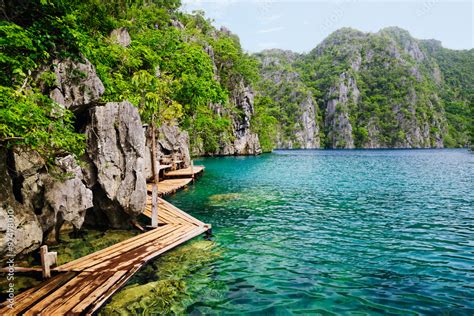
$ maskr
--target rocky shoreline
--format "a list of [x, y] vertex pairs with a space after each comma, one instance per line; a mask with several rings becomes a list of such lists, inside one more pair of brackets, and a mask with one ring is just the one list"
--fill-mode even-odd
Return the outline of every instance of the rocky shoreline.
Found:
[[[141, 121], [138, 109], [128, 101], [100, 103], [100, 99], [105, 89], [92, 64], [85, 58], [80, 62], [69, 59], [55, 60], [50, 67], [44, 67], [41, 71], [54, 71], [57, 85], [48, 93], [51, 99], [76, 114], [76, 130], [86, 135], [86, 152], [78, 161], [71, 155], [58, 156], [52, 163], [45, 161], [37, 152], [22, 146], [0, 147], [0, 254], [14, 256], [26, 254], [36, 250], [42, 244], [57, 244], [61, 230], [68, 229], [80, 230], [84, 225], [111, 228], [130, 228], [133, 220], [145, 210], [147, 192], [146, 181], [152, 178], [151, 157], [151, 132]], [[253, 91], [243, 84], [234, 92], [233, 101], [243, 114], [233, 120], [234, 140], [222, 142], [219, 151], [207, 153], [201, 145], [193, 149], [192, 154], [196, 156], [215, 155], [253, 155], [261, 152], [257, 135], [250, 131], [250, 118], [253, 113]], [[164, 124], [157, 130], [158, 156], [182, 160], [185, 168], [191, 164], [190, 140], [188, 133], [180, 129], [177, 125]], [[223, 111], [222, 105], [215, 105], [214, 112]], [[124, 29], [120, 34], [128, 33]]]

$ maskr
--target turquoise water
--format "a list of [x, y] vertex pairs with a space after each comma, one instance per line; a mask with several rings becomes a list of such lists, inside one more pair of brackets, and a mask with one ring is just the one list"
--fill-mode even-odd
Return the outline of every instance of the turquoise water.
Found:
[[214, 238], [222, 254], [207, 267], [210, 272], [200, 281], [198, 273], [192, 282], [203, 282], [192, 295], [194, 301], [188, 304], [186, 312], [192, 314], [268, 314], [272, 315], [353, 314], [438, 314], [473, 315], [474, 308], [474, 154], [464, 150], [356, 150], [352, 151], [281, 151], [257, 157], [208, 158], [196, 162], [207, 166], [204, 176], [187, 191], [170, 198], [172, 203], [213, 226]]

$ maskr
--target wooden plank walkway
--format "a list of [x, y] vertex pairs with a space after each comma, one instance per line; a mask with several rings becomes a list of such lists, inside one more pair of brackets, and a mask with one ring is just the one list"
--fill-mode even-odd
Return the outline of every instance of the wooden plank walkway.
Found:
[[173, 166], [169, 164], [163, 165], [160, 164], [159, 169], [161, 170], [159, 171], [169, 169]]
[[191, 177], [196, 176], [203, 172], [205, 168], [204, 166], [194, 166], [193, 168], [189, 167], [187, 168], [181, 169], [165, 172], [165, 177], [168, 178], [174, 178]]
[[[167, 179], [159, 182], [158, 185], [158, 192], [160, 196], [162, 196], [172, 194], [184, 188], [190, 183], [194, 180], [191, 178], [183, 178], [181, 179]], [[153, 183], [152, 185], [152, 183], [148, 183], [147, 186], [147, 190], [151, 195]]]
[[[29, 315], [90, 315], [95, 312], [148, 261], [173, 248], [209, 230], [210, 226], [185, 213], [163, 199], [159, 199], [159, 222], [163, 225], [154, 229], [104, 249], [55, 268], [53, 277], [32, 288], [16, 295], [14, 308], [10, 309], [5, 303], [0, 304], [0, 315], [16, 315], [20, 314]], [[151, 218], [151, 203], [149, 198], [144, 215]]]

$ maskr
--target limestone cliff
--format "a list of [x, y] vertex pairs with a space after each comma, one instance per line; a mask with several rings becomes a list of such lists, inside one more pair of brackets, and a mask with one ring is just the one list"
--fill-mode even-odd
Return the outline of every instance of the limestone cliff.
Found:
[[[336, 31], [309, 53], [302, 55], [280, 50], [265, 51], [255, 55], [261, 62], [261, 81], [259, 92], [272, 98], [281, 130], [293, 131], [287, 135], [297, 135], [299, 126], [304, 126], [307, 131], [305, 116], [291, 114], [305, 109], [304, 103], [295, 101], [292, 97], [296, 91], [311, 91], [318, 106], [316, 111], [322, 137], [321, 146], [331, 148], [439, 148], [455, 144], [466, 145], [468, 107], [472, 85], [471, 74], [462, 75], [455, 61], [462, 61], [468, 65], [473, 63], [472, 53], [448, 51], [431, 42], [414, 39], [407, 31], [391, 26], [376, 33], [366, 33], [347, 28]], [[281, 143], [281, 131], [278, 137], [279, 147], [290, 148], [294, 147], [291, 142]]]
[[[255, 92], [253, 87], [240, 74], [236, 73], [228, 76], [233, 79], [224, 80], [220, 74], [225, 69], [232, 69], [234, 66], [232, 60], [217, 58], [216, 53], [211, 43], [205, 43], [203, 48], [211, 60], [214, 73], [214, 78], [224, 87], [228, 90], [228, 104], [210, 103], [209, 106], [214, 113], [220, 117], [224, 117], [229, 119], [231, 123], [228, 130], [218, 135], [219, 139], [217, 149], [211, 151], [207, 150], [202, 142], [197, 142], [193, 150], [193, 154], [198, 156], [203, 155], [216, 155], [220, 156], [235, 155], [257, 155], [262, 152], [259, 140], [258, 135], [251, 130], [251, 123], [254, 112], [254, 104]], [[227, 28], [223, 27], [219, 30], [212, 30], [211, 38], [217, 39], [221, 38], [234, 40], [238, 42], [238, 37], [231, 32]]]
[[288, 51], [283, 51], [274, 49], [264, 51], [256, 56], [259, 60], [261, 64], [260, 71], [262, 77], [259, 89], [264, 96], [268, 96], [274, 99], [277, 104], [279, 125], [276, 144], [277, 148], [303, 148], [307, 149], [320, 147], [320, 125], [318, 121], [318, 107], [312, 93], [305, 85], [300, 75], [293, 65], [299, 57], [298, 54]]
[[[74, 62], [66, 59], [55, 64], [57, 85], [51, 92], [51, 97], [61, 105], [82, 114], [76, 125], [87, 134], [87, 152], [80, 163], [73, 156], [65, 154], [57, 156], [52, 162], [47, 162], [35, 151], [25, 146], [0, 147], [0, 220], [0, 253], [14, 255], [27, 253], [36, 249], [43, 243], [58, 243], [59, 232], [66, 227], [80, 230], [86, 219], [90, 224], [117, 227], [130, 226], [130, 220], [144, 211], [146, 196], [146, 180], [144, 172], [145, 142], [145, 135], [137, 108], [128, 102], [100, 104], [96, 103], [103, 92], [103, 85], [95, 73], [95, 69], [87, 60]], [[79, 68], [82, 73], [80, 80], [70, 80], [77, 72]]]

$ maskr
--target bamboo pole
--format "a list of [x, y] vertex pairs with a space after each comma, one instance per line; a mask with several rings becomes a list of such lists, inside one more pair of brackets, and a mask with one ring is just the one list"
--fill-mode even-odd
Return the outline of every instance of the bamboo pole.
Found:
[[152, 209], [151, 226], [155, 228], [158, 227], [158, 194], [159, 172], [159, 164], [157, 167], [157, 164], [156, 137], [155, 125], [153, 121], [151, 125], [152, 141], [152, 154], [151, 152], [152, 158], [152, 168], [153, 176], [154, 180], [152, 188]]

